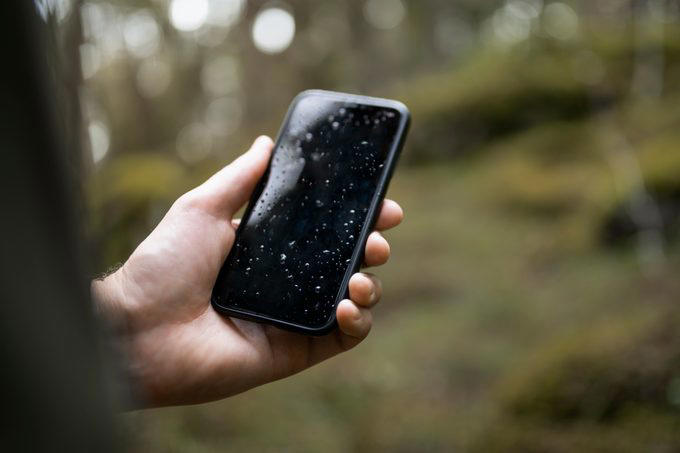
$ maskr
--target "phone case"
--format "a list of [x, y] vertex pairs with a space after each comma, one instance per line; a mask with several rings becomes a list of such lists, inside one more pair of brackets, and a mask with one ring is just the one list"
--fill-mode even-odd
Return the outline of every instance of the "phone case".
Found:
[[[385, 166], [386, 168], [378, 183], [378, 187], [369, 207], [367, 215], [368, 220], [364, 225], [358, 237], [356, 246], [335, 300], [335, 307], [342, 300], [348, 297], [348, 283], [351, 276], [359, 270], [364, 258], [365, 246], [368, 236], [374, 228], [378, 213], [405, 141], [410, 123], [410, 112], [404, 104], [398, 101], [386, 99], [321, 90], [307, 90], [298, 94], [293, 100], [288, 110], [276, 139], [274, 149], [280, 146], [280, 142], [288, 126], [291, 114], [299, 101], [309, 96], [321, 96], [344, 102], [362, 104], [380, 107], [392, 108], [400, 112], [401, 119], [397, 132], [398, 137], [389, 152]], [[270, 324], [280, 328], [304, 334], [318, 336], [328, 334], [336, 328], [337, 324], [335, 310], [326, 324], [319, 328], [297, 324], [256, 313], [223, 306], [216, 303], [211, 296], [211, 304], [215, 310], [226, 315], [262, 323]], [[268, 174], [273, 152], [267, 170], [256, 187], [245, 211], [242, 219], [247, 219], [250, 215], [258, 195], [262, 191], [264, 182]], [[236, 233], [237, 239], [241, 229], [240, 225]]]

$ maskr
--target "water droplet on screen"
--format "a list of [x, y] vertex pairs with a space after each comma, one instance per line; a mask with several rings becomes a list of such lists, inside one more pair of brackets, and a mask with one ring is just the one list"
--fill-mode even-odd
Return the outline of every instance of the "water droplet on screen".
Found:
[[309, 132], [305, 134], [305, 138], [308, 142], [312, 140], [313, 136], [313, 134]]
[[328, 249], [324, 250], [323, 249], [322, 253], [326, 254], [330, 253], [330, 250], [326, 250]]
[[307, 261], [304, 265], [305, 267], [309, 267], [309, 263]]
[[328, 117], [328, 121], [331, 122], [333, 122], [335, 118], [334, 115], [329, 115]]
[[294, 239], [292, 242], [291, 240], [288, 244], [289, 247], [293, 247], [293, 245], [294, 245], [296, 241]]
[[368, 145], [368, 141], [364, 141], [366, 140], [362, 141], [361, 140], [361, 145]]
[[318, 293], [320, 293], [321, 289], [321, 286], [316, 286], [315, 288], [315, 292]]
[[349, 211], [351, 213], [349, 214], [354, 214], [355, 212], [355, 210], [353, 209]]
[[345, 115], [346, 111], [346, 109], [344, 108], [340, 108], [339, 110], [339, 114], [341, 115]]
[[332, 124], [332, 128], [335, 130], [337, 130], [339, 127], [339, 123], [336, 121], [335, 120]]
[[354, 239], [354, 235], [349, 235], [349, 239]]
[[287, 256], [286, 255], [282, 253], [280, 256], [280, 259], [282, 263], [286, 260]]
[[316, 206], [319, 207], [320, 207], [324, 206], [324, 203], [320, 200], [318, 198], [315, 202]]

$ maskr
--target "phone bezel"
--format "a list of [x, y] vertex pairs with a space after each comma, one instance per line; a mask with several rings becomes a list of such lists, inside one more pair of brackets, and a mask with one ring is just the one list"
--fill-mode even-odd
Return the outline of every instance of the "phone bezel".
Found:
[[[367, 220], [357, 238], [354, 250], [336, 297], [334, 305], [336, 309], [341, 300], [348, 297], [348, 285], [350, 277], [359, 270], [364, 257], [365, 246], [368, 236], [375, 226], [379, 209], [386, 192], [404, 143], [410, 123], [410, 113], [407, 107], [399, 101], [323, 90], [307, 90], [300, 93], [294, 98], [289, 107], [278, 133], [274, 149], [279, 146], [284, 133], [288, 127], [291, 115], [295, 107], [302, 99], [312, 96], [321, 96], [335, 101], [367, 105], [374, 107], [392, 108], [400, 112], [400, 121], [396, 134], [397, 138], [388, 153], [385, 166], [367, 213]], [[320, 327], [312, 327], [275, 318], [259, 313], [232, 307], [219, 305], [211, 293], [211, 304], [215, 310], [221, 313], [239, 318], [273, 325], [280, 328], [309, 335], [320, 336], [331, 332], [337, 325], [336, 310], [334, 309], [328, 321]], [[244, 221], [250, 216], [255, 203], [263, 189], [263, 185], [268, 175], [274, 153], [272, 152], [266, 171], [253, 192], [243, 216]], [[238, 239], [241, 228], [246, 222], [242, 222], [236, 232], [236, 239]]]

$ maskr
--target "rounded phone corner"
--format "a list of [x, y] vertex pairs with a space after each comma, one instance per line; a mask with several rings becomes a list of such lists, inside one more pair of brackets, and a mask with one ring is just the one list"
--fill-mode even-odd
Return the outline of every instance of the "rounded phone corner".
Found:
[[410, 110], [408, 108], [403, 102], [396, 100], [391, 100], [392, 105], [390, 106], [393, 108], [399, 111], [401, 115], [402, 115], [408, 120], [410, 120], [411, 116]]
[[298, 103], [303, 99], [310, 96], [318, 95], [321, 91], [322, 90], [314, 89], [307, 89], [298, 93], [293, 99], [290, 105], [294, 105]]
[[210, 301], [211, 306], [218, 312], [221, 313], [225, 313], [226, 309], [217, 302], [214, 296], [211, 296]]

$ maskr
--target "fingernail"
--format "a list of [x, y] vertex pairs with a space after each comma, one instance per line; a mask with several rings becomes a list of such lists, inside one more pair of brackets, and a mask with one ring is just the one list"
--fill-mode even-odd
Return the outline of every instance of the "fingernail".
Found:
[[273, 141], [269, 137], [265, 135], [260, 135], [262, 136], [257, 137], [254, 143], [254, 145], [261, 146], [267, 145], [271, 143]]

